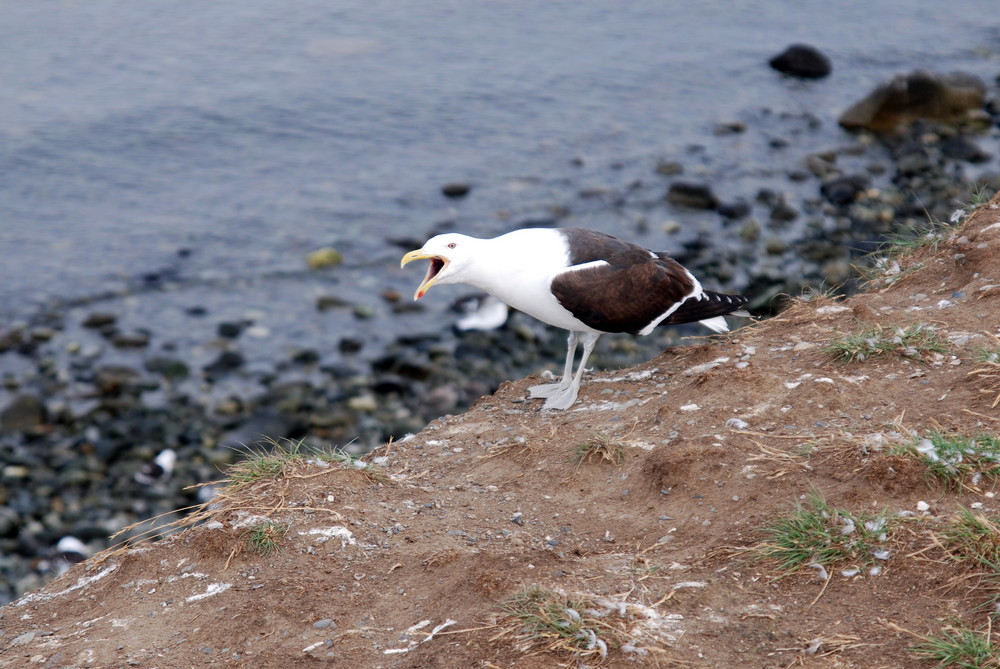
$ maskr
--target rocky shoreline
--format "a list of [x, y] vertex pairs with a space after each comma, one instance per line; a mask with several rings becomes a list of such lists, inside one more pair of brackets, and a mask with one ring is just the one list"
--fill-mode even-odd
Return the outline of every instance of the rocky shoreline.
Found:
[[[342, 444], [349, 452], [364, 452], [378, 444], [420, 430], [430, 419], [464, 409], [504, 381], [561, 365], [565, 337], [515, 313], [501, 330], [399, 334], [385, 350], [361, 356], [365, 342], [341, 338], [337, 363], [326, 363], [321, 350], [303, 349], [274, 364], [260, 364], [253, 356], [253, 322], [219, 321], [214, 340], [202, 342], [200, 359], [169, 345], [153, 330], [123, 328], [115, 314], [88, 305], [46, 309], [24, 323], [0, 325], [0, 361], [5, 369], [0, 407], [0, 605], [39, 586], [67, 566], [65, 535], [79, 538], [83, 556], [108, 546], [107, 536], [133, 523], [156, 517], [165, 524], [202, 499], [198, 485], [220, 478], [222, 470], [264, 437], [303, 440], [308, 444]], [[768, 166], [760, 180], [770, 185], [727, 201], [690, 166], [669, 156], [658, 158], [643, 180], [609, 188], [578, 187], [574, 202], [554, 202], [544, 217], [510, 220], [510, 227], [581, 224], [580, 211], [627, 218], [640, 235], [656, 224], [682, 241], [672, 250], [679, 260], [718, 287], [748, 294], [758, 312], [776, 311], [781, 293], [797, 294], [806, 287], [854, 286], [858, 280], [852, 265], [890, 234], [918, 234], [932, 221], [948, 222], [963, 203], [986, 199], [1000, 188], [1000, 172], [996, 167], [1000, 105], [983, 101], [976, 115], [936, 120], [908, 119], [891, 133], [857, 130], [838, 146], [802, 157], [791, 155], [795, 136], [821, 120], [810, 116], [769, 119], [764, 130], [739, 122], [718, 126], [719, 146], [772, 135], [758, 158]], [[652, 356], [676, 340], [676, 334], [667, 332], [643, 339], [605, 338], [591, 362], [599, 368], [620, 368]], [[405, 323], [411, 306], [397, 293], [381, 295], [395, 319]], [[175, 454], [172, 470], [151, 477], [143, 474], [166, 449]], [[693, 214], [713, 223], [693, 233], [675, 221]], [[316, 309], [353, 307], [355, 319], [372, 316], [356, 305], [332, 305], [319, 297]], [[446, 198], [474, 197], [474, 189], [449, 183]]]

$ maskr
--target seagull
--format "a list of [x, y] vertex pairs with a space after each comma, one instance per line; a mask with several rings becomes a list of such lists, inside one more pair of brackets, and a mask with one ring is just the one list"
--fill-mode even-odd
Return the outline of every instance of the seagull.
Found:
[[[421, 248], [403, 255], [401, 267], [415, 260], [429, 259], [428, 271], [413, 296], [419, 301], [433, 285], [461, 283], [480, 289], [512, 307], [546, 323], [569, 331], [567, 354], [562, 377], [558, 382], [530, 387], [530, 397], [546, 399], [543, 408], [565, 410], [576, 402], [587, 360], [602, 333], [628, 333], [640, 336], [649, 335], [657, 326], [697, 322], [718, 333], [729, 331], [724, 315], [751, 316], [743, 309], [749, 298], [705, 290], [697, 279], [666, 252], [654, 252], [607, 234], [583, 228], [532, 228], [515, 230], [495, 238], [483, 239], [452, 232], [431, 237]], [[580, 365], [573, 371], [576, 349], [582, 343]]]

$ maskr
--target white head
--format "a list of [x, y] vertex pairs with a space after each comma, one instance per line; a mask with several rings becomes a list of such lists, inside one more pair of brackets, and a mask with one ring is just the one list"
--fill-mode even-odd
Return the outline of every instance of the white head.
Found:
[[422, 248], [405, 254], [401, 260], [401, 267], [414, 260], [429, 259], [430, 263], [426, 275], [414, 294], [414, 301], [424, 296], [433, 284], [464, 283], [468, 271], [473, 267], [472, 262], [475, 246], [483, 240], [456, 233], [446, 233], [434, 237], [427, 241]]

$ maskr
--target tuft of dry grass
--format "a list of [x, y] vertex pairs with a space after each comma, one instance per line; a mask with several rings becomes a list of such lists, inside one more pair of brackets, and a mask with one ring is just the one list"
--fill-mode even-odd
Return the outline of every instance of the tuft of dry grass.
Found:
[[991, 408], [997, 408], [1000, 404], [1000, 362], [994, 361], [985, 361], [969, 373], [969, 376], [974, 378], [975, 382], [981, 386], [980, 393], [986, 395]]
[[[339, 471], [355, 471], [372, 483], [384, 483], [391, 480], [382, 468], [365, 462], [337, 448], [326, 450], [307, 447], [300, 441], [266, 439], [259, 447], [244, 450], [246, 458], [229, 466], [222, 480], [201, 484], [192, 487], [212, 486], [220, 488], [212, 499], [204, 503], [172, 511], [134, 523], [120, 530], [110, 537], [120, 542], [93, 557], [95, 565], [143, 543], [160, 539], [168, 535], [220, 517], [224, 512], [249, 511], [268, 516], [280, 511], [325, 512], [339, 519], [341, 513], [329, 508], [285, 504], [282, 487], [287, 488], [291, 479], [311, 478]], [[277, 529], [288, 526], [272, 521], [267, 521], [275, 526], [261, 529], [254, 537], [255, 528], [244, 535], [248, 541], [248, 550], [268, 556], [268, 538], [275, 540], [281, 536]], [[266, 489], [276, 490], [273, 503], [265, 503]], [[170, 522], [160, 522], [174, 514], [185, 514]], [[304, 471], [318, 467], [318, 471]]]
[[625, 462], [625, 446], [623, 440], [602, 433], [595, 436], [591, 439], [577, 445], [573, 450], [573, 459], [578, 465], [587, 462], [607, 462], [618, 467]]
[[501, 619], [498, 623], [499, 632], [492, 637], [491, 641], [513, 638], [522, 652], [542, 651], [572, 655], [578, 661], [603, 663], [609, 656], [609, 652], [616, 650], [638, 655], [646, 654], [648, 650], [638, 646], [632, 631], [636, 624], [643, 616], [623, 603], [611, 604], [584, 598], [580, 599], [570, 598], [533, 584], [512, 596], [503, 606]]

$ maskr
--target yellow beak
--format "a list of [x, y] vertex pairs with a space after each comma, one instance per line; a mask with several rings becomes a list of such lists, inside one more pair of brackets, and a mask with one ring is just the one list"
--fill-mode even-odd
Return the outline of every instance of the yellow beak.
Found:
[[440, 256], [425, 253], [421, 248], [410, 252], [404, 255], [401, 260], [400, 268], [415, 260], [427, 259], [431, 261], [424, 279], [418, 287], [414, 294], [414, 301], [418, 300], [423, 297], [449, 263], [448, 259]]

